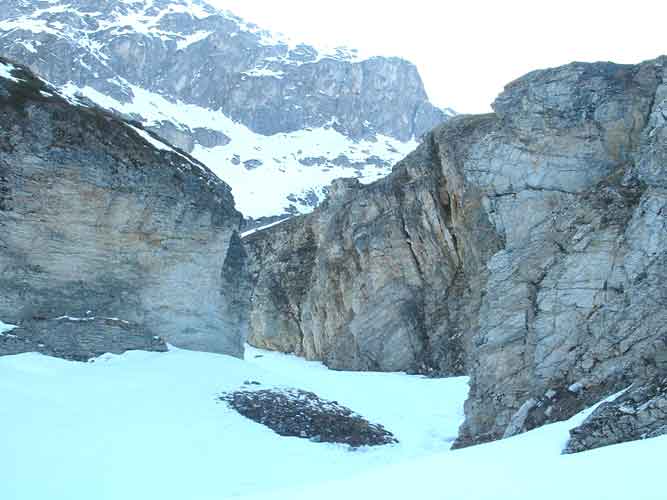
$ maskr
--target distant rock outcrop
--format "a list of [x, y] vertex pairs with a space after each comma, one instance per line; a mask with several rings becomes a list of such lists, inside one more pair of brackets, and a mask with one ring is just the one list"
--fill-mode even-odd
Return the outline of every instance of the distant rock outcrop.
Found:
[[0, 321], [18, 326], [0, 337], [0, 354], [34, 351], [80, 360], [109, 351], [118, 352], [130, 349], [165, 349], [164, 340], [181, 347], [239, 355], [242, 351], [241, 318], [235, 283], [244, 260], [236, 233], [241, 221], [228, 186], [196, 160], [160, 141], [137, 126], [119, 120], [98, 109], [71, 102], [25, 68], [0, 59]]
[[512, 435], [552, 421], [565, 419], [591, 404], [632, 384], [667, 374], [667, 57], [635, 65], [577, 63], [529, 74], [509, 84], [494, 103], [494, 114], [455, 117], [433, 131], [417, 151], [398, 164], [389, 177], [366, 187], [346, 180], [335, 184], [328, 200], [313, 213], [246, 237], [254, 288], [250, 313], [250, 342], [258, 346], [294, 352], [338, 368], [369, 370], [413, 370], [471, 374], [471, 390], [457, 447]]

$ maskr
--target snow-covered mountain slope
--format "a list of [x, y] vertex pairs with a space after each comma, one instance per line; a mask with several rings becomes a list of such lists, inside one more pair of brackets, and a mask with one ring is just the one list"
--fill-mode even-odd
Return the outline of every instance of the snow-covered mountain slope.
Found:
[[[30, 353], [0, 358], [0, 427], [6, 431], [0, 434], [0, 498], [23, 500], [39, 498], [115, 500], [141, 498], [219, 500], [228, 498], [279, 499], [387, 499], [423, 498], [480, 500], [627, 499], [657, 500], [665, 498], [659, 480], [667, 441], [664, 437], [567, 456], [559, 455], [568, 433], [586, 414], [506, 440], [453, 452], [448, 450], [463, 416], [462, 407], [467, 391], [466, 378], [432, 379], [396, 373], [360, 373], [329, 371], [321, 365], [290, 356], [248, 348], [245, 361], [224, 356], [171, 349], [168, 353], [129, 352], [121, 356], [104, 355], [93, 363], [74, 363]], [[401, 443], [353, 451], [346, 446], [282, 437], [234, 412], [216, 398], [221, 392], [242, 387], [245, 381], [260, 381], [260, 387], [298, 387], [344, 404], [393, 431]]]
[[0, 53], [24, 63], [53, 83], [141, 121], [169, 141], [206, 162], [222, 178], [232, 185], [240, 210], [247, 216], [256, 217], [309, 211], [323, 197], [325, 187], [334, 177], [355, 176], [368, 182], [388, 173], [392, 164], [412, 149], [422, 134], [452, 114], [451, 110], [439, 110], [429, 103], [417, 70], [412, 64], [396, 58], [374, 57], [364, 59], [348, 48], [318, 49], [266, 32], [226, 12], [220, 11], [201, 0], [114, 0], [103, 2], [84, 0], [5, 0], [0, 16]]
[[393, 163], [400, 160], [418, 145], [415, 139], [404, 141], [377, 133], [373, 138], [353, 140], [336, 130], [334, 120], [322, 127], [265, 135], [256, 133], [241, 123], [229, 119], [223, 112], [180, 101], [172, 102], [159, 94], [147, 91], [138, 86], [130, 85], [134, 98], [131, 103], [123, 103], [88, 86], [81, 88], [69, 83], [62, 87], [63, 92], [73, 98], [84, 97], [108, 109], [115, 110], [124, 116], [141, 117], [145, 127], [160, 134], [160, 124], [171, 123], [195, 131], [207, 130], [206, 134], [218, 134], [226, 139], [220, 144], [205, 146], [198, 142], [193, 143], [191, 154], [205, 164], [232, 187], [237, 207], [246, 217], [257, 218], [289, 212], [308, 212], [324, 198], [327, 187], [334, 179], [342, 177], [357, 177], [366, 184], [388, 174]]

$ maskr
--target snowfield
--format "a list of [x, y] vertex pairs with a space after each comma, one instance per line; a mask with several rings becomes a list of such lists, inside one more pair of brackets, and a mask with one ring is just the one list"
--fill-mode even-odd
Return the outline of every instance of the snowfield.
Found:
[[[365, 373], [337, 372], [296, 357], [247, 348], [245, 361], [220, 355], [172, 349], [167, 353], [130, 352], [120, 356], [105, 355], [90, 363], [76, 363], [34, 354], [0, 357], [0, 498], [8, 500], [39, 500], [228, 499], [345, 499], [560, 500], [666, 499], [661, 477], [667, 436], [566, 456], [559, 455], [570, 428], [585, 417], [586, 411], [567, 422], [552, 425], [506, 440], [457, 451], [448, 451], [463, 416], [462, 406], [467, 392], [467, 378], [431, 379], [397, 373]], [[374, 422], [380, 423], [395, 434], [400, 444], [351, 451], [347, 446], [311, 442], [297, 438], [282, 437], [234, 412], [216, 398], [221, 392], [241, 388], [245, 381], [261, 381], [260, 387], [298, 387], [347, 406]]]

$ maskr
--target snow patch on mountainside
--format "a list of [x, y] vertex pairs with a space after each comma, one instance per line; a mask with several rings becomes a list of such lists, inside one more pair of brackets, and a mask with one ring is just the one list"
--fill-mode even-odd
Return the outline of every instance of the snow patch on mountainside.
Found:
[[189, 163], [193, 166], [200, 169], [200, 170], [204, 170], [202, 166], [193, 161], [182, 153], [160, 139], [154, 137], [148, 132], [133, 125], [127, 125], [137, 133], [148, 143], [152, 146], [159, 150], [167, 151], [176, 154]]
[[150, 144], [157, 149], [166, 151], [175, 152], [175, 150], [164, 143], [158, 140], [153, 137], [146, 131], [134, 126], [130, 125], [130, 127], [137, 133], [146, 141]]
[[[314, 63], [326, 58], [354, 62], [359, 62], [377, 56], [388, 55], [390, 56], [394, 54], [386, 54], [366, 52], [362, 52], [357, 49], [344, 46], [336, 46], [319, 43], [313, 43], [309, 42], [307, 46], [302, 41], [298, 41], [290, 37], [284, 33], [266, 30], [253, 23], [249, 23], [225, 9], [225, 4], [224, 0], [220, 1], [214, 0], [205, 0], [208, 5], [218, 10], [219, 13], [238, 24], [239, 28], [243, 31], [253, 34], [259, 38], [259, 43], [266, 46], [285, 46], [288, 52], [301, 48], [307, 48], [315, 52], [314, 57], [308, 60], [308, 63]], [[296, 65], [304, 64], [304, 61], [292, 60], [288, 57], [279, 59], [283, 62]]]
[[[364, 165], [362, 170], [330, 163], [343, 156], [354, 162], [362, 162], [373, 156], [384, 159], [389, 156], [392, 163], [401, 159], [416, 147], [416, 143], [401, 143], [390, 138], [379, 136], [377, 142], [361, 141], [355, 144], [333, 129], [315, 129], [271, 136], [258, 136], [254, 134], [250, 139], [241, 135], [228, 134], [232, 139], [229, 145], [208, 149], [198, 145], [193, 152], [194, 156], [207, 165], [219, 176], [231, 185], [238, 209], [245, 215], [254, 218], [282, 213], [289, 209], [285, 202], [287, 198], [299, 213], [307, 213], [326, 196], [326, 188], [334, 179], [344, 177], [356, 177], [363, 183], [372, 182], [390, 173], [391, 167], [383, 165]], [[325, 157], [325, 165], [305, 165], [301, 162], [316, 157]], [[247, 168], [243, 162], [261, 161], [261, 168]], [[236, 155], [239, 159], [240, 165], [232, 164]], [[396, 153], [386, 154], [388, 148], [394, 149]]]
[[165, 121], [190, 130], [201, 128], [223, 133], [231, 140], [228, 144], [211, 148], [197, 144], [192, 154], [232, 187], [237, 207], [245, 216], [255, 218], [286, 213], [307, 213], [326, 196], [326, 188], [334, 179], [342, 177], [357, 177], [362, 183], [369, 183], [390, 173], [392, 165], [417, 147], [417, 141], [402, 142], [396, 139], [378, 134], [374, 140], [354, 141], [335, 130], [335, 120], [325, 127], [267, 136], [254, 133], [247, 127], [230, 119], [221, 112], [182, 102], [173, 102], [160, 95], [124, 81], [119, 81], [133, 96], [132, 102], [122, 103], [90, 87], [80, 88], [70, 83], [62, 88], [63, 93], [72, 98], [83, 96], [105, 108], [116, 111], [128, 117], [141, 117], [145, 126], [158, 125]]
[[20, 82], [20, 79], [13, 75], [12, 72], [15, 68], [15, 66], [1, 62], [0, 63], [0, 78], [7, 79], [14, 82]]
[[193, 44], [205, 39], [213, 33], [208, 31], [199, 31], [185, 37], [177, 42], [177, 49], [182, 50]]
[[[89, 104], [80, 100], [79, 97], [61, 91], [49, 82], [41, 78], [37, 79], [40, 81], [46, 90], [40, 90], [40, 93], [45, 97], [52, 97], [57, 96], [68, 101], [73, 105], [78, 106], [89, 106]], [[24, 71], [21, 67], [17, 66], [8, 62], [0, 61], [0, 78], [6, 79], [16, 83], [22, 83], [27, 80], [16, 75]]]
[[[52, 35], [75, 42], [101, 59], [109, 59], [99, 51], [103, 47], [85, 47], [89, 37], [97, 32], [107, 31], [119, 35], [137, 33], [157, 37], [164, 41], [176, 41], [180, 50], [207, 37], [210, 33], [198, 31], [184, 37], [182, 33], [166, 29], [162, 26], [161, 21], [168, 16], [175, 14], [185, 14], [199, 20], [215, 15], [224, 17], [235, 23], [240, 31], [252, 34], [260, 44], [271, 47], [284, 46], [287, 53], [304, 45], [283, 34], [265, 30], [236, 16], [214, 1], [194, 0], [173, 0], [169, 2], [156, 2], [152, 0], [121, 1], [122, 7], [111, 10], [104, 8], [105, 13], [88, 8], [84, 11], [67, 4], [60, 4], [58, 0], [55, 5], [44, 8], [37, 8], [28, 15], [0, 21], [0, 31], [26, 30], [36, 34], [43, 33]], [[309, 58], [308, 63], [315, 62], [327, 58], [356, 62], [372, 57], [377, 54], [365, 54], [363, 58], [355, 48], [322, 46], [307, 46], [316, 53], [313, 58]], [[82, 19], [95, 19], [95, 26], [89, 29], [86, 22], [75, 25], [66, 25], [50, 18], [57, 14], [77, 15]], [[281, 58], [282, 62], [295, 65], [305, 64], [302, 60], [292, 59], [287, 55]]]
[[0, 320], [0, 335], [3, 335], [17, 328], [17, 326], [16, 325], [8, 324], [5, 323]]

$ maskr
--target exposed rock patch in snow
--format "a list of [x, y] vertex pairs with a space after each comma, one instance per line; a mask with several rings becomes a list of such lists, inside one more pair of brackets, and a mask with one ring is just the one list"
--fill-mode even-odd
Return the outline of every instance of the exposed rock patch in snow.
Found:
[[309, 439], [316, 442], [342, 443], [352, 447], [385, 445], [398, 442], [381, 424], [369, 423], [366, 419], [336, 401], [323, 400], [314, 393], [297, 389], [262, 389], [260, 390], [239, 390], [224, 394], [219, 398], [241, 414], [249, 419], [267, 426], [281, 436], [291, 436]]
[[[39, 498], [87, 499], [96, 487], [105, 499], [140, 498], [219, 500], [238, 498], [249, 500], [305, 500], [434, 498], [477, 500], [534, 500], [537, 491], [541, 500], [584, 499], [599, 500], [663, 500], [664, 493], [655, 479], [662, 474], [665, 437], [564, 456], [560, 455], [570, 429], [585, 419], [585, 414], [508, 439], [453, 452], [448, 450], [462, 416], [462, 406], [466, 393], [466, 378], [432, 379], [395, 373], [360, 373], [329, 371], [320, 364], [289, 356], [248, 348], [245, 362], [231, 357], [173, 349], [167, 353], [130, 352], [123, 355], [103, 355], [87, 365], [31, 354], [0, 358], [1, 428], [12, 430], [0, 436], [0, 497], [24, 500]], [[262, 387], [299, 387], [354, 409], [375, 421], [384, 421], [400, 441], [397, 445], [365, 448], [351, 454], [347, 446], [283, 437], [243, 417], [215, 400], [220, 390], [236, 391], [247, 381], [262, 381]], [[170, 481], [146, 481], [146, 477], [168, 477]], [[599, 480], [610, 475], [623, 481]]]

